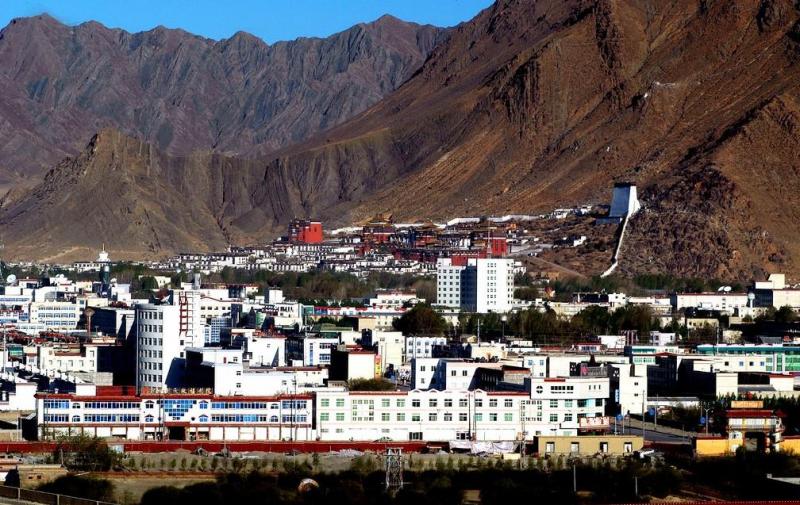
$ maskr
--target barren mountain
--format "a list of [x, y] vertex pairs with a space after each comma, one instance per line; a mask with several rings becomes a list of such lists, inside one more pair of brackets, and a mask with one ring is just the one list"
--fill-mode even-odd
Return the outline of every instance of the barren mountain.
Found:
[[796, 273], [800, 253], [797, 186], [798, 156], [798, 85], [800, 81], [800, 11], [792, 0], [683, 0], [549, 1], [501, 0], [452, 34], [447, 42], [437, 47], [416, 77], [365, 113], [325, 134], [325, 138], [293, 149], [274, 163], [290, 172], [306, 172], [315, 166], [380, 175], [384, 181], [377, 193], [359, 192], [355, 184], [338, 190], [358, 218], [383, 210], [393, 210], [401, 219], [544, 210], [573, 203], [607, 201], [613, 181], [635, 180], [644, 189], [646, 210], [634, 219], [622, 254], [622, 272], [666, 271], [684, 275], [713, 275], [729, 279], [778, 269]]
[[[255, 240], [296, 215], [314, 216], [336, 223], [350, 222], [380, 211], [392, 211], [400, 218], [438, 218], [485, 213], [532, 212], [575, 203], [607, 201], [613, 181], [635, 180], [644, 194], [645, 209], [632, 220], [622, 257], [622, 272], [666, 271], [678, 274], [744, 278], [765, 270], [798, 273], [798, 150], [800, 11], [791, 0], [502, 0], [451, 32], [409, 81], [365, 112], [318, 136], [258, 162], [241, 162], [208, 155], [191, 156], [192, 177], [213, 180], [221, 166], [246, 165], [246, 182], [260, 181], [211, 211], [231, 240]], [[0, 222], [8, 248], [18, 242], [27, 230], [45, 228], [43, 205], [56, 222], [53, 229], [70, 229], [58, 209], [73, 209], [93, 195], [84, 188], [52, 196], [43, 184], [35, 195], [2, 211]], [[186, 245], [202, 247], [202, 241], [185, 241], [176, 233], [174, 244], [163, 237], [159, 247], [141, 248], [141, 241], [123, 239], [116, 247], [131, 253], [162, 253]], [[168, 206], [183, 217], [198, 215], [201, 203], [188, 197]], [[44, 250], [87, 243], [60, 232]], [[54, 182], [65, 169], [63, 164], [50, 175]], [[174, 173], [173, 163], [164, 164], [165, 175]], [[154, 209], [167, 207], [155, 198]], [[207, 207], [211, 199], [198, 199]]]
[[376, 102], [411, 76], [446, 32], [435, 27], [412, 24], [387, 16], [372, 23], [359, 25], [324, 39], [306, 38], [269, 45], [243, 31], [218, 42], [164, 27], [134, 34], [91, 22], [71, 27], [45, 15], [13, 20], [0, 34], [0, 183], [18, 182], [31, 175], [38, 176], [65, 156], [77, 154], [96, 131], [110, 126], [153, 144], [171, 155], [186, 155], [200, 149], [249, 157], [292, 144], [354, 116]]

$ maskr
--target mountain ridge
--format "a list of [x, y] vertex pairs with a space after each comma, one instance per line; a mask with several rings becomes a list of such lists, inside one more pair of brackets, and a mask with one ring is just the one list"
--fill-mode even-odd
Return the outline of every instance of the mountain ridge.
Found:
[[[756, 277], [772, 271], [798, 272], [800, 244], [797, 240], [800, 185], [792, 175], [800, 172], [798, 125], [800, 121], [800, 8], [790, 0], [678, 0], [669, 4], [652, 0], [499, 1], [472, 20], [451, 30], [407, 81], [374, 105], [327, 130], [251, 161], [196, 154], [191, 165], [195, 178], [219, 173], [217, 164], [239, 167], [253, 186], [247, 190], [220, 175], [230, 198], [218, 200], [196, 193], [232, 241], [251, 241], [275, 234], [291, 217], [316, 217], [332, 224], [357, 222], [379, 212], [391, 211], [399, 219], [448, 218], [459, 215], [533, 213], [578, 203], [607, 203], [613, 182], [625, 180], [639, 184], [644, 208], [630, 222], [618, 270], [629, 275], [653, 272], [732, 279]], [[43, 220], [14, 212], [40, 207], [31, 198], [0, 210], [0, 229], [15, 237], [21, 230], [41, 228]], [[89, 195], [78, 191], [59, 207], [66, 211]], [[201, 208], [192, 205], [178, 212], [189, 215]], [[211, 236], [208, 248], [220, 242]]]
[[400, 85], [419, 67], [432, 47], [446, 36], [447, 30], [388, 17], [359, 25], [325, 38], [304, 38], [270, 45], [244, 31], [216, 42], [181, 30], [159, 27], [137, 34], [91, 22], [69, 27], [48, 16], [14, 19], [0, 33], [0, 86], [4, 91], [0, 99], [0, 166], [7, 179], [36, 177], [63, 158], [77, 154], [90, 136], [105, 127], [115, 128], [152, 143], [172, 155], [186, 155], [196, 150], [211, 150], [253, 158], [305, 138], [360, 112]]

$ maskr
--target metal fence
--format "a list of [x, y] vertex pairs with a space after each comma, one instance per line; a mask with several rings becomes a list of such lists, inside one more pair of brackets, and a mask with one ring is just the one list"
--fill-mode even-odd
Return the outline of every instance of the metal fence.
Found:
[[12, 499], [17, 501], [38, 503], [46, 505], [117, 505], [112, 503], [51, 493], [35, 490], [4, 486], [0, 486], [0, 498]]

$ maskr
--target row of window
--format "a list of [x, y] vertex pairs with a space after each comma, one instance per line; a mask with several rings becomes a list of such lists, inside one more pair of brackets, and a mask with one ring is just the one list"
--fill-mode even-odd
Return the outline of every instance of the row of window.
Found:
[[[455, 404], [454, 399], [448, 398], [441, 401], [444, 408], [453, 408]], [[396, 408], [406, 408], [406, 398], [399, 398], [394, 400]], [[487, 403], [489, 408], [496, 408], [500, 406], [500, 401], [497, 399], [489, 399]], [[468, 408], [468, 399], [464, 398], [459, 398], [457, 404], [459, 408]], [[506, 408], [511, 408], [515, 405], [513, 399], [503, 399], [502, 406]], [[432, 398], [427, 401], [428, 407], [436, 408], [439, 404], [439, 399]], [[422, 408], [422, 403], [421, 399], [411, 399], [411, 407], [416, 408]], [[373, 405], [374, 400], [353, 400], [354, 405], [366, 404], [367, 405]], [[385, 398], [381, 400], [381, 407], [386, 408], [391, 407], [391, 399]], [[342, 398], [337, 398], [335, 402], [335, 407], [342, 408], [345, 406], [345, 400]], [[330, 407], [330, 399], [324, 398], [319, 401], [322, 408]], [[484, 405], [484, 399], [475, 399], [474, 404], [475, 408], [482, 408]]]
[[[260, 422], [279, 423], [279, 416], [275, 415], [268, 416], [266, 415], [244, 414], [229, 414], [225, 415], [219, 414], [215, 414], [211, 416], [212, 422], [233, 423], [251, 423]], [[307, 415], [303, 414], [287, 415], [280, 416], [280, 422], [287, 424], [294, 423], [306, 423], [308, 419]], [[200, 416], [199, 422], [207, 422], [207, 416]]]
[[[412, 422], [422, 422], [423, 418], [422, 414], [412, 414], [409, 416], [405, 413], [395, 413], [394, 420], [398, 422], [404, 422], [408, 419]], [[486, 419], [491, 422], [497, 422], [501, 419], [505, 422], [512, 422], [514, 419], [514, 413], [504, 413], [501, 418], [500, 413], [489, 413]], [[357, 422], [369, 422], [374, 421], [374, 415], [360, 416], [353, 411], [351, 420]], [[443, 414], [441, 418], [444, 422], [451, 422], [456, 419], [456, 415], [448, 412]], [[429, 422], [437, 422], [439, 419], [439, 413], [428, 413], [426, 420]], [[331, 414], [323, 411], [320, 415], [320, 422], [327, 422], [331, 420]], [[381, 422], [391, 422], [392, 418], [391, 413], [381, 413]], [[468, 413], [458, 413], [457, 418], [459, 422], [468, 422]], [[345, 422], [345, 413], [336, 413], [334, 419], [338, 422]], [[475, 422], [480, 422], [484, 421], [484, 415], [476, 412], [473, 416]], [[565, 419], [565, 421], [571, 421], [571, 414], [569, 414], [570, 419]]]
[[146, 320], [150, 319], [155, 320], [163, 320], [163, 312], [159, 311], [147, 311], [143, 310], [139, 312], [139, 318], [142, 320]]

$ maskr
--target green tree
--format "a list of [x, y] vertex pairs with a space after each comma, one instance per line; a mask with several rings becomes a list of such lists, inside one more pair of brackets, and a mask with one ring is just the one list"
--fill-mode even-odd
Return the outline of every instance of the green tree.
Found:
[[787, 306], [782, 306], [776, 311], [775, 316], [775, 322], [782, 323], [794, 323], [797, 319], [797, 314], [791, 307]]
[[352, 391], [392, 391], [396, 389], [395, 384], [383, 379], [353, 379], [348, 382], [348, 388]]
[[591, 334], [595, 335], [608, 334], [611, 322], [611, 316], [606, 307], [602, 307], [597, 305], [591, 305], [574, 316], [571, 321], [574, 328], [585, 334]]
[[43, 484], [38, 490], [50, 493], [59, 494], [98, 501], [104, 501], [111, 502], [115, 501], [114, 488], [113, 484], [109, 480], [99, 479], [75, 475], [66, 475], [58, 478], [51, 482]]
[[156, 280], [153, 276], [143, 276], [139, 278], [140, 288], [143, 291], [150, 291], [158, 289], [158, 284]]
[[442, 316], [428, 305], [419, 304], [410, 310], [405, 312], [401, 317], [395, 320], [393, 324], [396, 329], [406, 335], [412, 334], [417, 335], [441, 335], [448, 326]]
[[92, 471], [108, 471], [120, 464], [121, 458], [120, 454], [110, 449], [105, 441], [101, 439], [84, 435], [62, 437], [58, 440], [53, 452], [53, 456], [56, 461], [63, 459], [65, 465], [71, 470]]

